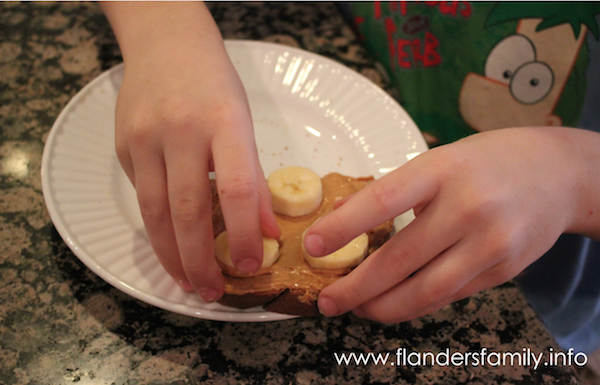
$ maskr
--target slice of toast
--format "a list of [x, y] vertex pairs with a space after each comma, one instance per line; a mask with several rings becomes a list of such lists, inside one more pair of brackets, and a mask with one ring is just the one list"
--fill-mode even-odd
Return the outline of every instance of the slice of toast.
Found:
[[[303, 232], [318, 219], [332, 211], [335, 202], [361, 189], [373, 180], [373, 177], [355, 178], [334, 173], [322, 177], [323, 193], [323, 200], [319, 207], [311, 213], [300, 217], [292, 217], [276, 214], [276, 218], [282, 232], [280, 240], [280, 256], [276, 263], [268, 268], [260, 270], [255, 276], [241, 277], [229, 268], [222, 265], [223, 274], [225, 279], [225, 295], [219, 300], [220, 304], [243, 309], [260, 306], [266, 310], [280, 313], [305, 316], [316, 316], [320, 314], [317, 305], [317, 298], [323, 288], [349, 273], [351, 269], [328, 270], [311, 268], [303, 258], [302, 239]], [[369, 255], [388, 240], [393, 231], [393, 222], [389, 221], [368, 232], [369, 238]], [[213, 182], [213, 229], [215, 237], [225, 230], [225, 226], [216, 188]]]

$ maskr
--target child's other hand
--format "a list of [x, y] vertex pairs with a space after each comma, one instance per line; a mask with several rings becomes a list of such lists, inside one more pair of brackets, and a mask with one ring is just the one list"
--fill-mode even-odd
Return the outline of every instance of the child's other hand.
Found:
[[[360, 191], [333, 212], [312, 226], [306, 233], [305, 248], [314, 256], [325, 255], [335, 250], [357, 235], [414, 207], [416, 218], [347, 276], [327, 287], [320, 293], [319, 304], [322, 313], [330, 316], [352, 311], [359, 316], [386, 322], [406, 321], [432, 312], [445, 305], [510, 280], [549, 249], [563, 232], [585, 232], [589, 230], [589, 212], [597, 212], [597, 198], [587, 199], [586, 194], [596, 198], [597, 187], [591, 189], [589, 170], [581, 143], [589, 143], [589, 154], [597, 153], [590, 137], [597, 142], [599, 135], [582, 130], [559, 128], [498, 130], [474, 135], [455, 143], [430, 150]], [[579, 135], [587, 136], [582, 140], [573, 139]]]

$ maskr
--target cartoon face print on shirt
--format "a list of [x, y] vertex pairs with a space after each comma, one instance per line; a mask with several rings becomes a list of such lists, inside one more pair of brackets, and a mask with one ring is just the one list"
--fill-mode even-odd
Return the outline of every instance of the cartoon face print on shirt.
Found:
[[521, 19], [514, 35], [505, 37], [495, 45], [488, 55], [483, 74], [470, 73], [466, 76], [461, 89], [459, 101], [459, 110], [465, 121], [475, 130], [484, 131], [498, 128], [520, 126], [557, 126], [562, 124], [561, 118], [554, 114], [554, 110], [573, 67], [585, 36], [586, 27], [582, 26], [579, 35], [575, 37], [571, 25], [563, 24], [537, 32], [537, 27], [544, 20], [538, 19]]
[[537, 60], [535, 47], [530, 39], [520, 33], [508, 37], [499, 42], [490, 53], [486, 61], [484, 74], [487, 79], [508, 86], [511, 96], [517, 101], [523, 104], [535, 104], [546, 98], [552, 88], [554, 81], [554, 74], [548, 64]]

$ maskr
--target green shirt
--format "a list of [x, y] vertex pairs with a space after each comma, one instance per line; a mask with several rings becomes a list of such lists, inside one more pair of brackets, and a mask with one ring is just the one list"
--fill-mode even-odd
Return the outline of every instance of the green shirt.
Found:
[[[349, 3], [347, 9], [360, 39], [373, 57], [385, 67], [400, 95], [400, 102], [432, 145], [448, 143], [475, 132], [498, 128], [520, 126], [576, 126], [580, 115], [586, 87], [583, 75], [587, 64], [586, 32], [590, 30], [588, 16], [595, 22], [593, 15], [599, 6], [576, 3], [504, 3], [497, 6], [493, 3], [457, 1], [449, 2], [396, 2]], [[575, 14], [561, 19], [565, 4]]]

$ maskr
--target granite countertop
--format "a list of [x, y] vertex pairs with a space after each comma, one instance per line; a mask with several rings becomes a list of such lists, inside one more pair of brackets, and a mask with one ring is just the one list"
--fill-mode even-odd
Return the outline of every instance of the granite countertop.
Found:
[[[121, 62], [120, 52], [110, 28], [96, 3], [4, 3], [0, 7], [0, 384], [178, 384], [183, 383], [236, 384], [253, 383], [276, 384], [342, 383], [519, 384], [541, 383], [570, 384], [578, 383], [571, 366], [540, 365], [536, 370], [532, 365], [396, 365], [388, 364], [336, 365], [335, 354], [355, 352], [389, 353], [395, 357], [398, 347], [410, 352], [466, 352], [470, 351], [546, 353], [560, 349], [516, 287], [510, 283], [471, 297], [418, 320], [389, 326], [348, 316], [329, 319], [305, 318], [265, 323], [232, 323], [202, 320], [165, 311], [131, 298], [96, 276], [77, 259], [57, 233], [46, 210], [42, 194], [40, 166], [43, 147], [54, 120], [74, 94], [103, 71]], [[300, 4], [221, 3], [209, 5], [225, 38], [264, 40], [300, 47], [334, 59], [358, 71], [391, 92], [385, 79], [365, 54], [332, 3]]]

